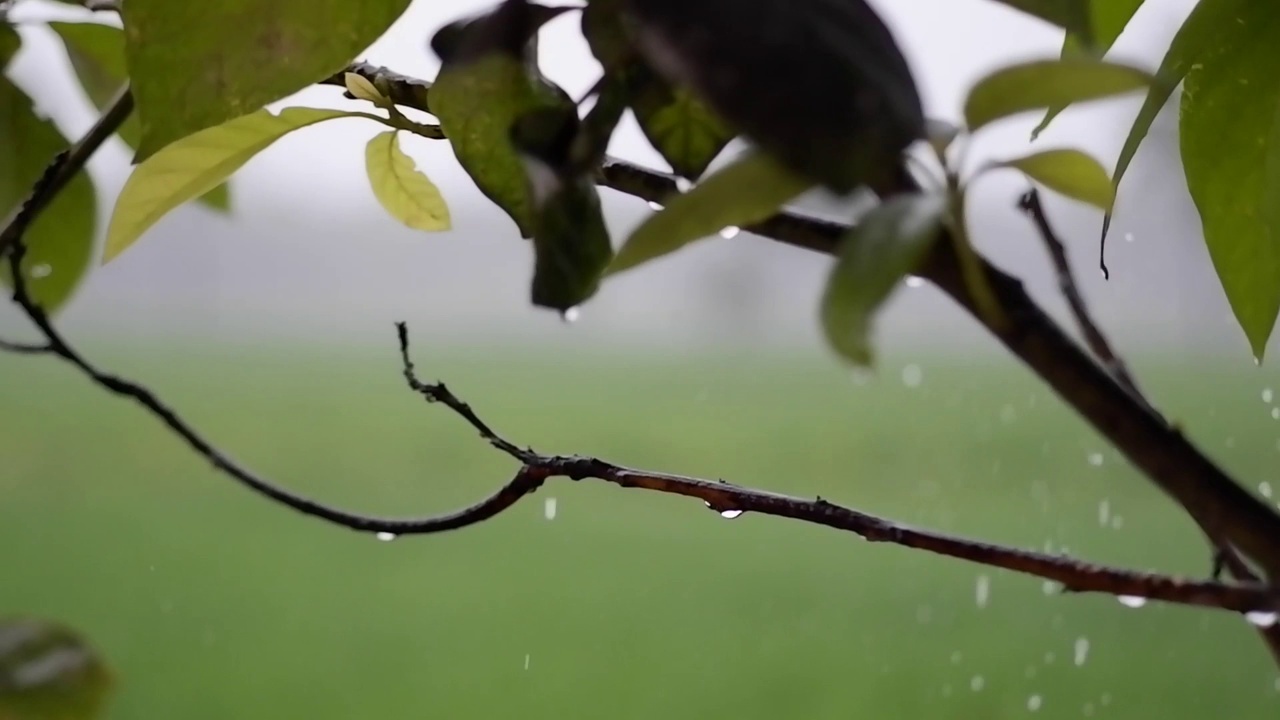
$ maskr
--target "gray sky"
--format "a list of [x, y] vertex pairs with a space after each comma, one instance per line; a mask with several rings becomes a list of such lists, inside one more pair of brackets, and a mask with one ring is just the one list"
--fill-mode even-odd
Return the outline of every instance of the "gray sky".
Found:
[[[408, 137], [404, 147], [441, 188], [453, 211], [454, 231], [427, 235], [402, 228], [380, 211], [364, 179], [363, 146], [381, 127], [357, 120], [340, 120], [300, 131], [263, 152], [234, 177], [234, 215], [220, 218], [197, 207], [182, 208], [153, 228], [136, 247], [96, 273], [64, 317], [80, 332], [214, 335], [259, 340], [266, 336], [340, 339], [359, 343], [384, 341], [389, 321], [404, 318], [457, 341], [501, 335], [586, 343], [628, 341], [680, 345], [697, 339], [816, 343], [816, 303], [829, 261], [755, 239], [713, 240], [610, 282], [569, 333], [552, 314], [527, 307], [530, 249], [460, 171], [446, 144]], [[1049, 208], [1066, 237], [1091, 299], [1105, 322], [1137, 341], [1201, 350], [1209, 339], [1235, 354], [1245, 348], [1206, 261], [1196, 218], [1170, 150], [1174, 123], [1161, 123], [1122, 189], [1112, 254], [1115, 278], [1104, 286], [1096, 272], [1097, 212], [1051, 197]], [[1050, 26], [987, 0], [875, 0], [908, 54], [930, 115], [956, 120], [966, 89], [986, 72], [1013, 61], [1056, 56], [1062, 36]], [[1001, 264], [1025, 276], [1048, 305], [1061, 311], [1037, 240], [1011, 206], [1025, 183], [1007, 172], [988, 177], [975, 189], [973, 220], [978, 240]], [[28, 44], [11, 73], [70, 134], [82, 132], [93, 118], [55, 41], [38, 27], [23, 27]], [[437, 67], [424, 42], [439, 25], [490, 5], [482, 0], [418, 1], [362, 58], [413, 75], [430, 78]], [[880, 326], [887, 343], [965, 345], [983, 337], [945, 301], [929, 288], [899, 292]], [[1070, 145], [1085, 148], [1110, 166], [1139, 101], [1137, 97], [1074, 109], [1057, 120], [1035, 147]], [[1112, 54], [1152, 69], [1194, 0], [1149, 0]], [[544, 71], [577, 96], [587, 89], [599, 72], [569, 14], [546, 30], [541, 47]], [[981, 160], [1028, 152], [1028, 132], [1038, 118], [1027, 116], [984, 131], [970, 154]], [[103, 196], [104, 219], [129, 169], [127, 150], [113, 142], [90, 165]], [[648, 211], [643, 203], [605, 190], [605, 205], [617, 241]], [[655, 166], [663, 165], [629, 119], [610, 148], [615, 155]], [[335, 88], [310, 88], [276, 105], [352, 107]], [[31, 0], [20, 5], [18, 18], [65, 16], [76, 11]], [[8, 315], [0, 317], [0, 329], [14, 326]]]

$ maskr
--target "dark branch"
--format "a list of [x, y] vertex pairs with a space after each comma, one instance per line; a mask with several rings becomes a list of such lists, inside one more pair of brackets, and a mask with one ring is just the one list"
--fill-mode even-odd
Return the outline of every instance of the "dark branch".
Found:
[[52, 348], [46, 344], [32, 344], [18, 343], [0, 339], [0, 351], [18, 354], [38, 355], [39, 354], [48, 354], [52, 352]]
[[1122, 359], [1115, 353], [1107, 339], [1091, 316], [1070, 268], [1065, 246], [1050, 224], [1036, 189], [1031, 189], [1020, 198], [1018, 207], [1031, 218], [1045, 244], [1051, 258], [1061, 291], [1064, 296], [1090, 350], [1116, 380], [1134, 395], [1136, 399], [1146, 402]]

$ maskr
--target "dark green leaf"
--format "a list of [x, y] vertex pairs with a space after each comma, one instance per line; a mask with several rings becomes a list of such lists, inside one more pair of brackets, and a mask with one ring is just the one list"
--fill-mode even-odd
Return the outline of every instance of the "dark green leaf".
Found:
[[824, 291], [821, 308], [821, 322], [828, 341], [841, 356], [860, 366], [870, 366], [874, 359], [871, 336], [875, 314], [903, 278], [916, 268], [940, 233], [947, 205], [944, 196], [913, 194], [895, 196], [872, 210], [842, 239], [839, 254]]
[[1013, 168], [1021, 171], [1031, 179], [1067, 197], [1094, 205], [1105, 212], [1110, 212], [1114, 203], [1114, 188], [1105, 168], [1094, 158], [1083, 152], [1071, 149], [1053, 149], [998, 163], [997, 167]]
[[283, 109], [277, 116], [265, 109], [196, 133], [169, 145], [134, 168], [118, 198], [109, 224], [103, 262], [108, 262], [133, 245], [141, 235], [171, 210], [217, 186], [257, 154], [288, 133], [327, 120], [348, 117], [378, 118], [363, 113], [298, 107]]
[[[93, 255], [97, 210], [94, 184], [83, 170], [75, 176], [36, 220], [24, 238], [28, 251], [23, 264], [23, 272], [31, 298], [50, 312], [55, 312], [69, 300], [85, 275]], [[37, 117], [30, 99], [6, 78], [0, 75], [0, 158], [0, 217], [6, 217], [27, 198], [34, 184], [57, 154], [68, 147], [69, 143], [52, 123]], [[8, 261], [0, 264], [0, 279], [8, 286], [12, 279]]]
[[534, 305], [564, 312], [588, 300], [598, 289], [601, 278], [613, 255], [609, 234], [602, 212], [597, 188], [592, 180], [584, 178], [563, 185], [539, 206], [537, 229], [533, 239], [535, 250], [535, 271], [531, 288], [531, 299]]
[[338, 72], [371, 44], [401, 15], [410, 0], [366, 0], [354, 3], [344, 0], [220, 0], [216, 2], [175, 2], [171, 0], [128, 0], [123, 6], [127, 57], [142, 131], [137, 160], [144, 160], [166, 145], [188, 135], [250, 113]]
[[[441, 29], [432, 39], [432, 46], [442, 57], [442, 66], [429, 95], [431, 113], [437, 117], [457, 159], [481, 191], [511, 217], [523, 237], [533, 237], [535, 221], [523, 166], [510, 137], [515, 120], [543, 108], [556, 108], [573, 101], [559, 87], [546, 80], [529, 61], [526, 44], [550, 14], [522, 2], [510, 7], [505, 2], [498, 11]], [[521, 5], [528, 7], [533, 16], [501, 14]]]
[[[1095, 42], [1093, 21], [1090, 0], [996, 0], [1003, 4], [1039, 18], [1062, 28], [1082, 39], [1087, 46]], [[1120, 2], [1124, 0], [1102, 0], [1102, 2]]]
[[814, 183], [783, 167], [766, 154], [751, 152], [709, 176], [689, 192], [675, 197], [633, 231], [618, 253], [609, 269], [609, 274], [615, 274], [668, 254], [730, 226], [739, 227], [755, 223], [774, 215], [781, 206], [811, 188]]
[[1280, 309], [1280, 167], [1280, 76], [1275, 67], [1275, 45], [1280, 36], [1280, 8], [1268, 3], [1236, 2], [1235, 12], [1204, 32], [1199, 55], [1186, 74], [1181, 106], [1180, 129], [1182, 158], [1189, 190], [1200, 215], [1208, 250], [1233, 312], [1246, 335], [1254, 355], [1260, 362]]
[[[86, 95], [99, 111], [104, 111], [128, 78], [125, 56], [125, 44], [123, 32], [116, 28], [102, 24], [53, 22], [48, 24], [62, 39], [74, 71]], [[141, 136], [136, 112], [127, 118], [118, 131], [119, 136], [131, 149], [136, 149]], [[220, 185], [199, 200], [211, 208], [226, 211], [229, 206], [229, 195], [225, 185]]]
[[969, 130], [973, 132], [994, 121], [1026, 111], [1042, 109], [1052, 106], [1103, 98], [1147, 87], [1155, 79], [1140, 68], [1084, 57], [1062, 59], [1035, 61], [1001, 68], [980, 80], [970, 91], [965, 103], [964, 114]]
[[[1117, 188], [1156, 118], [1191, 66], [1207, 53], [1211, 53], [1214, 46], [1213, 38], [1250, 6], [1252, 0], [1200, 0], [1176, 34], [1156, 74], [1157, 81], [1152, 85], [1119, 153], [1113, 176], [1113, 182]], [[1111, 218], [1109, 214], [1104, 220], [1102, 236], [1104, 242], [1110, 226]]]
[[111, 689], [112, 677], [104, 662], [79, 634], [63, 626], [33, 618], [0, 618], [0, 717], [4, 720], [87, 720], [101, 716]]
[[753, 0], [747, 13], [740, 0], [619, 0], [628, 20], [633, 44], [651, 68], [674, 86], [688, 88], [723, 120], [790, 169], [842, 195], [864, 185], [878, 186], [900, 175], [903, 149], [925, 134], [923, 110], [912, 73], [891, 32], [865, 0]]
[[[1104, 56], [1118, 38], [1133, 16], [1145, 0], [1091, 0], [1090, 9], [1094, 34], [1094, 42], [1092, 48], [1085, 42], [1079, 34], [1068, 32], [1065, 36], [1061, 55], [1065, 58], [1088, 55], [1099, 57]], [[1050, 107], [1041, 123], [1031, 132], [1034, 141], [1054, 118], [1066, 108], [1065, 103]]]

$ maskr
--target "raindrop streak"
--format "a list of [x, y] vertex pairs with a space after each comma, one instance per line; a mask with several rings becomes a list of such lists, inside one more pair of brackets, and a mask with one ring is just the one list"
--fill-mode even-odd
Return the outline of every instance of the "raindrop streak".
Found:
[[1096, 711], [1095, 706], [1091, 703], [1086, 703], [1083, 707], [1082, 714], [1087, 717], [1093, 717]]
[[999, 417], [1002, 423], [1007, 424], [1011, 424], [1016, 420], [1017, 416], [1015, 408], [1011, 405], [1006, 404], [1000, 409]]
[[1261, 398], [1263, 402], [1269, 404], [1273, 401], [1274, 397], [1274, 391], [1270, 388], [1265, 388], [1261, 393]]
[[1098, 510], [1098, 517], [1099, 525], [1104, 528], [1109, 525], [1110, 517], [1110, 506], [1109, 499], [1104, 499], [1099, 503]]
[[982, 690], [985, 684], [984, 678], [980, 675], [975, 675], [970, 682], [970, 687], [973, 692], [978, 692]]
[[909, 275], [906, 279], [905, 283], [908, 288], [917, 288], [921, 287], [925, 284], [923, 279], [917, 276]]
[[723, 228], [719, 232], [720, 237], [727, 239], [731, 239], [737, 236], [740, 231], [739, 227], [730, 225]]
[[1038, 711], [1042, 705], [1042, 699], [1040, 695], [1031, 695], [1027, 702], [1027, 709], [1032, 712]]
[[1280, 420], [1280, 407], [1276, 407], [1271, 409], [1271, 417], [1276, 420]]
[[1135, 241], [1135, 236], [1132, 232], [1128, 232], [1123, 235], [1125, 242], [1131, 243]]
[[950, 655], [950, 660], [952, 664], [958, 664], [962, 661], [963, 657], [961, 651], [955, 651]]
[[557, 506], [558, 502], [556, 497], [548, 497], [544, 502], [544, 517], [548, 520], [554, 520], [557, 513]]
[[1098, 467], [1102, 466], [1104, 462], [1104, 458], [1102, 454], [1098, 452], [1088, 454], [1088, 461], [1091, 466]]
[[1264, 481], [1259, 484], [1259, 491], [1262, 496], [1269, 499], [1273, 496], [1273, 489], [1269, 482]]
[[1083, 666], [1086, 661], [1090, 647], [1090, 643], [1088, 639], [1084, 637], [1076, 638], [1074, 645], [1074, 664], [1078, 667]]
[[990, 581], [987, 575], [979, 575], [976, 581], [975, 588], [975, 597], [976, 603], [979, 608], [984, 608], [988, 605], [990, 590]]
[[563, 311], [561, 317], [564, 322], [570, 324], [575, 323], [580, 317], [580, 311], [578, 307], [574, 306]]
[[530, 654], [526, 654], [524, 660], [524, 670], [529, 670], [531, 657]]
[[1042, 583], [1042, 593], [1047, 596], [1052, 595], [1057, 591], [1058, 591], [1061, 586], [1057, 581], [1047, 580]]
[[1122, 516], [1116, 515], [1111, 519], [1111, 525], [1112, 529], [1119, 530], [1124, 526], [1124, 521]]
[[1142, 608], [1147, 602], [1147, 598], [1141, 596], [1125, 595], [1120, 595], [1116, 597], [1120, 603], [1125, 606], [1133, 609]]
[[1260, 628], [1268, 628], [1276, 624], [1280, 619], [1280, 614], [1274, 611], [1252, 611], [1245, 613], [1245, 619], [1251, 624]]
[[654, 201], [649, 201], [648, 204], [649, 208], [654, 211], [660, 211], [664, 208], [661, 204]]
[[913, 364], [908, 364], [902, 368], [902, 380], [904, 385], [909, 388], [915, 388], [921, 386], [923, 379], [923, 371], [919, 365]]
[[377, 532], [375, 535], [376, 539], [380, 541], [387, 542], [397, 539], [397, 535], [393, 533], [383, 531], [385, 532]]

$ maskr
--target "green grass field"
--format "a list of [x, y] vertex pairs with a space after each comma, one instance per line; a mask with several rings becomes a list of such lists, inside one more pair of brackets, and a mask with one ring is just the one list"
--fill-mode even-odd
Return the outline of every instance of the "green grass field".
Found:
[[[1120, 718], [1276, 718], [1280, 710], [1278, 675], [1247, 623], [1229, 614], [1154, 606], [1133, 610], [1105, 597], [1050, 595], [1040, 582], [766, 516], [725, 521], [695, 501], [560, 479], [491, 522], [452, 534], [384, 542], [296, 515], [219, 477], [139, 411], [50, 361], [0, 357], [0, 548], [0, 613], [38, 613], [82, 627], [110, 659], [120, 678], [110, 717], [158, 719], [401, 718]], [[1209, 555], [1189, 523], [1025, 372], [1004, 358], [988, 368], [925, 358], [923, 384], [907, 389], [888, 360], [878, 380], [859, 385], [825, 356], [787, 362], [733, 357], [657, 362], [622, 355], [552, 358], [549, 352], [434, 353], [423, 344], [417, 355], [424, 376], [443, 378], [511, 439], [550, 452], [594, 454], [622, 463], [823, 497], [908, 522], [1025, 546], [1062, 548], [1095, 560], [1181, 572], [1206, 573]], [[508, 476], [512, 466], [441, 407], [428, 407], [401, 387], [394, 354], [191, 351], [140, 360], [142, 352], [113, 354], [109, 366], [146, 380], [233, 455], [291, 487], [355, 510], [402, 515], [437, 512], [475, 499]], [[1206, 448], [1251, 485], [1280, 482], [1279, 427], [1259, 398], [1259, 376], [1250, 366], [1233, 373], [1193, 368], [1153, 372], [1146, 384]], [[975, 587], [988, 575], [990, 600], [980, 608]], [[544, 519], [545, 497], [559, 501], [555, 520]]]

